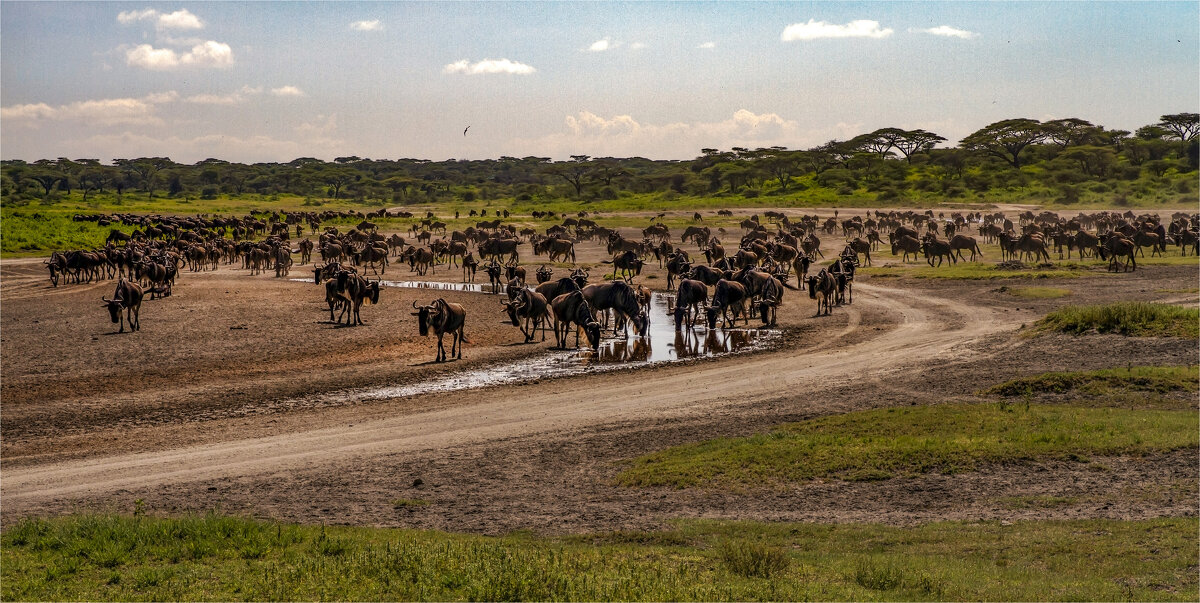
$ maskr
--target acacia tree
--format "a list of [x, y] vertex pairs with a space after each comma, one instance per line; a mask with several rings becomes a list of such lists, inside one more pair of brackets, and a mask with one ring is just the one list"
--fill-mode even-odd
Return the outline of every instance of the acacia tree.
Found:
[[960, 146], [964, 149], [994, 156], [1004, 160], [1014, 168], [1021, 168], [1021, 153], [1029, 146], [1045, 140], [1048, 135], [1047, 129], [1037, 120], [1025, 118], [1014, 118], [993, 123], [973, 133], [962, 140]]
[[1169, 131], [1179, 138], [1182, 142], [1191, 142], [1200, 132], [1200, 114], [1194, 113], [1181, 113], [1161, 116], [1161, 120], [1157, 125]]
[[907, 163], [911, 164], [913, 155], [919, 152], [927, 152], [939, 143], [947, 141], [944, 137], [922, 129], [918, 129], [909, 131], [897, 128], [884, 128], [874, 132], [873, 135], [889, 144], [890, 148], [894, 148], [903, 155]]
[[1078, 118], [1064, 118], [1045, 122], [1041, 125], [1046, 129], [1047, 139], [1055, 143], [1061, 148], [1072, 146], [1092, 144], [1097, 141], [1098, 135], [1103, 129], [1096, 126], [1085, 120]]
[[141, 184], [144, 192], [147, 192], [153, 199], [154, 189], [159, 173], [164, 169], [174, 166], [174, 162], [166, 157], [149, 157], [151, 158], [125, 159], [115, 159], [113, 163], [138, 180]]
[[552, 164], [549, 168], [550, 174], [563, 178], [575, 188], [576, 196], [582, 196], [582, 189], [586, 182], [586, 178], [592, 173], [593, 166], [588, 155], [571, 155], [571, 161], [567, 162], [559, 162]]

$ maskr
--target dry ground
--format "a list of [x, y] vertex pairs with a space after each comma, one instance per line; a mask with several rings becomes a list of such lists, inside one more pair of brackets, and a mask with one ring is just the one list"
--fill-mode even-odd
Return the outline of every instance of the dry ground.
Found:
[[[618, 488], [611, 483], [623, 460], [673, 444], [763, 431], [781, 422], [858, 409], [968, 399], [983, 386], [1031, 373], [1142, 364], [1197, 363], [1196, 341], [1113, 337], [1021, 337], [1019, 329], [1058, 305], [1130, 299], [1178, 299], [1197, 285], [1196, 267], [1150, 267], [1133, 273], [1034, 283], [1069, 288], [1070, 298], [1026, 301], [997, 290], [1006, 281], [921, 281], [904, 278], [861, 278], [853, 303], [819, 319], [805, 293], [790, 292], [778, 315], [785, 334], [773, 350], [738, 356], [390, 400], [367, 400], [351, 395], [312, 399], [311, 394], [407, 383], [543, 353], [550, 343], [524, 345], [516, 329], [502, 322], [496, 296], [440, 291], [469, 310], [468, 343], [463, 361], [432, 365], [434, 340], [417, 336], [409, 302], [429, 302], [432, 292], [388, 288], [362, 315], [368, 326], [347, 329], [329, 323], [322, 288], [225, 267], [213, 273], [184, 273], [171, 298], [145, 302], [141, 333], [117, 335], [98, 299], [111, 293], [112, 282], [49, 288], [39, 259], [0, 262], [0, 379], [4, 523], [29, 514], [111, 506], [128, 511], [139, 498], [153, 512], [214, 508], [294, 521], [407, 526], [494, 533], [518, 529], [565, 531], [653, 527], [672, 517], [912, 522], [943, 518], [1038, 517], [1146, 517], [1195, 513], [1196, 450], [1144, 459], [1117, 458], [1021, 467], [991, 467], [975, 473], [866, 483], [817, 482], [780, 490], [734, 493]], [[1001, 501], [1023, 496], [1071, 498], [1071, 505], [1014, 510]], [[604, 257], [598, 244], [581, 244], [580, 263], [595, 265]], [[666, 275], [655, 266], [637, 280], [661, 289]], [[388, 278], [408, 278], [408, 266], [392, 266]], [[429, 505], [396, 507], [397, 499], [419, 499]], [[437, 280], [459, 280], [458, 272], [438, 272]], [[296, 267], [293, 278], [311, 276], [306, 267]]]

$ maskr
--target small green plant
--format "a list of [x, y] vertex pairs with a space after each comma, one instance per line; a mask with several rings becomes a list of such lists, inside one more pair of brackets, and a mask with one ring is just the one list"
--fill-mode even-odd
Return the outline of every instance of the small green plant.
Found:
[[1116, 302], [1111, 304], [1080, 306], [1068, 306], [1049, 313], [1034, 325], [1034, 332], [1054, 331], [1071, 334], [1081, 334], [1093, 331], [1100, 333], [1113, 333], [1131, 336], [1169, 336], [1191, 338], [1200, 337], [1200, 310], [1174, 305], [1143, 302]]

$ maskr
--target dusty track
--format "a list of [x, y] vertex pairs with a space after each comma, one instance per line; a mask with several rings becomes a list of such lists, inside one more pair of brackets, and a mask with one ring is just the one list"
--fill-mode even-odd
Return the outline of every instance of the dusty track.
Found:
[[[488, 389], [461, 394], [461, 403], [429, 412], [413, 412], [399, 417], [262, 438], [244, 439], [172, 450], [5, 469], [2, 490], [6, 506], [24, 508], [55, 499], [104, 496], [119, 490], [214, 479], [272, 475], [355, 459], [364, 463], [375, 456], [475, 444], [545, 433], [570, 431], [610, 422], [693, 416], [776, 397], [818, 380], [827, 386], [864, 378], [882, 378], [898, 370], [952, 353], [959, 359], [970, 357], [972, 344], [984, 336], [1015, 327], [1015, 321], [987, 307], [919, 295], [907, 290], [862, 284], [856, 289], [856, 305], [884, 307], [902, 317], [895, 328], [834, 351], [791, 351], [757, 355], [745, 361], [697, 364], [651, 373], [640, 379], [608, 381], [599, 392], [581, 394], [571, 379], [521, 387], [520, 395], [498, 398]], [[840, 336], [852, 335], [859, 327], [857, 308]]]

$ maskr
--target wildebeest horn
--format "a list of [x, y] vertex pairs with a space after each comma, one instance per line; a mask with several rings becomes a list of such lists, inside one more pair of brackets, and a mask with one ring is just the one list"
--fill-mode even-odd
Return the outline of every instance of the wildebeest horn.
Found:
[[415, 300], [414, 300], [410, 303], [412, 303], [412, 307], [415, 309], [419, 309], [415, 302]]

